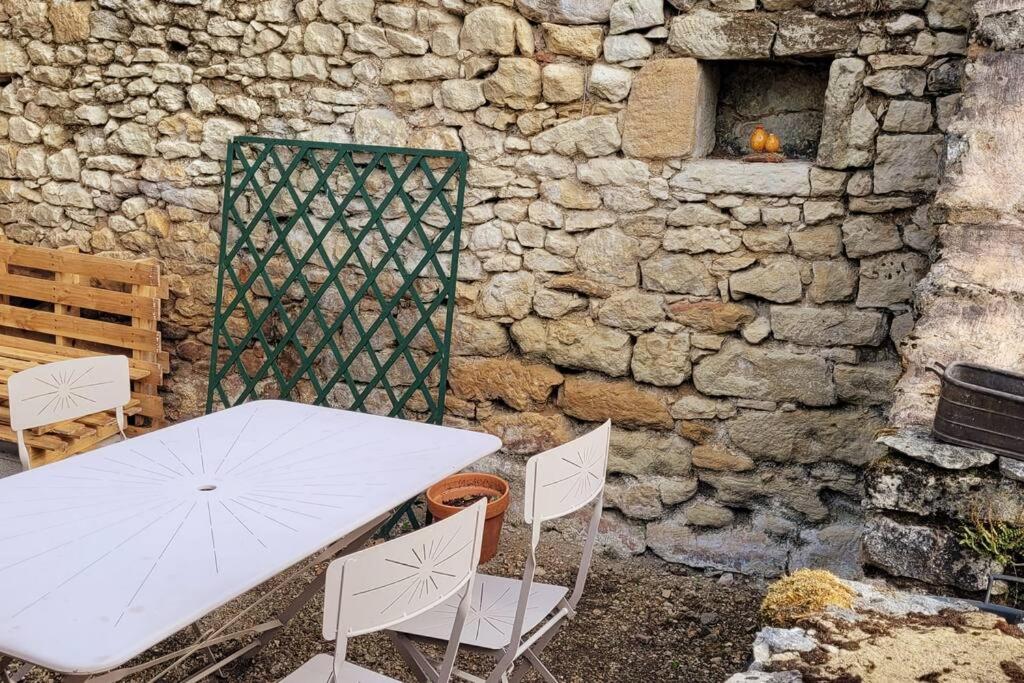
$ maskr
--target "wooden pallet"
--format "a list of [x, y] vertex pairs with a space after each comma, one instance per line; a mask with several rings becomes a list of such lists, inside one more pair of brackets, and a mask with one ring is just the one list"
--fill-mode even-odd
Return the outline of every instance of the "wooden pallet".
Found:
[[[6, 380], [14, 372], [45, 363], [99, 354], [120, 354], [129, 356], [133, 398], [126, 409], [129, 433], [140, 433], [162, 426], [164, 417], [163, 403], [157, 391], [169, 366], [169, 355], [162, 351], [158, 325], [162, 299], [167, 297], [166, 285], [161, 282], [159, 265], [155, 260], [125, 261], [63, 251], [0, 242], [0, 440], [14, 442], [15, 435], [9, 426]], [[89, 449], [118, 432], [114, 412], [110, 411], [28, 431], [25, 436], [34, 463], [52, 462]]]

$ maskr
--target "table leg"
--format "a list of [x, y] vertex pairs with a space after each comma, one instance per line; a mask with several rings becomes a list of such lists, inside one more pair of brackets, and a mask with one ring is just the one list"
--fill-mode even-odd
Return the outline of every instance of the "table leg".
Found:
[[[260, 648], [271, 642], [306, 605], [313, 597], [323, 589], [326, 579], [326, 572], [322, 572], [309, 583], [298, 596], [291, 601], [275, 618], [276, 625], [259, 636], [259, 646], [248, 653], [245, 659], [250, 659], [258, 652]], [[356, 536], [350, 536], [331, 545], [318, 556], [313, 563], [317, 563], [334, 559], [342, 555], [358, 551], [374, 536], [381, 523], [389, 517], [384, 514], [358, 530]]]

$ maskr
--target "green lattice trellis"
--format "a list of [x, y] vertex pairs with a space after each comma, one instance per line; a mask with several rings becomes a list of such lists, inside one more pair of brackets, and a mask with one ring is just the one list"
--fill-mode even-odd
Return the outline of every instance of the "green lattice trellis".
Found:
[[207, 408], [233, 406], [255, 398], [281, 398], [441, 423], [453, 317], [461, 221], [468, 159], [464, 152], [395, 148], [240, 136], [230, 143], [226, 160], [221, 240]]

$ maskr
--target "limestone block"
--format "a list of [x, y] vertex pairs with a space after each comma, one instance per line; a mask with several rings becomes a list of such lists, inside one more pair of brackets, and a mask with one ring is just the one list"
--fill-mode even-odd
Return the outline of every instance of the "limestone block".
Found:
[[617, 122], [617, 117], [609, 115], [600, 115], [571, 120], [553, 127], [533, 137], [531, 141], [531, 150], [539, 154], [546, 154], [553, 151], [566, 156], [570, 156], [579, 153], [589, 157], [605, 156], [619, 150], [622, 141]]
[[609, 21], [610, 11], [614, 0], [516, 0], [516, 8], [525, 16], [534, 21], [573, 25], [596, 24], [603, 24]]
[[899, 249], [904, 245], [894, 220], [891, 216], [860, 214], [850, 214], [843, 223], [842, 227], [843, 241], [847, 256], [854, 258], [860, 258]]
[[632, 375], [637, 381], [665, 387], [678, 386], [690, 377], [691, 371], [690, 348], [688, 333], [672, 334], [656, 332], [639, 336], [635, 342], [631, 364]]
[[444, 106], [455, 111], [474, 111], [487, 103], [482, 88], [483, 82], [479, 80], [471, 80], [455, 79], [446, 81], [441, 84], [440, 91], [441, 100]]
[[466, 15], [460, 35], [461, 49], [477, 54], [494, 54], [502, 56], [514, 55], [518, 46], [523, 54], [532, 54], [533, 50], [532, 30], [528, 22], [516, 12], [500, 6], [488, 6], [475, 9]]
[[633, 237], [625, 235], [619, 229], [610, 228], [591, 231], [580, 241], [576, 259], [584, 275], [599, 282], [615, 285], [629, 287], [638, 285], [637, 268], [640, 256], [640, 241]]
[[605, 60], [610, 63], [629, 62], [646, 59], [653, 54], [653, 46], [651, 42], [639, 34], [634, 33], [623, 35], [611, 35], [605, 38], [603, 48]]
[[822, 358], [809, 354], [797, 354], [784, 351], [749, 346], [739, 341], [730, 341], [725, 344], [719, 352], [702, 360], [693, 370], [693, 385], [703, 394], [714, 396], [727, 396], [774, 401], [794, 401], [813, 406], [828, 406], [836, 402], [835, 388], [829, 366]]
[[639, 388], [632, 382], [626, 381], [613, 382], [572, 377], [568, 377], [559, 392], [558, 405], [568, 415], [590, 422], [599, 422], [610, 419], [617, 425], [636, 427], [671, 428], [673, 421], [662, 398]]
[[802, 295], [802, 282], [799, 267], [793, 259], [784, 259], [732, 274], [729, 279], [730, 291], [735, 298], [748, 295], [779, 303], [787, 303], [799, 300]]
[[715, 111], [717, 103], [717, 77], [712, 67], [692, 59], [666, 59], [649, 62], [641, 69], [634, 79], [626, 111], [623, 133], [623, 150], [627, 155], [641, 158], [702, 157], [708, 154], [715, 145]]
[[881, 313], [860, 311], [843, 308], [818, 308], [802, 306], [772, 306], [770, 310], [772, 332], [776, 339], [791, 341], [800, 344], [819, 346], [849, 346], [878, 345], [884, 340], [887, 330], [884, 317]]
[[812, 302], [819, 304], [831, 302], [844, 301], [852, 297], [858, 278], [858, 269], [850, 263], [841, 259], [832, 260], [816, 261], [812, 264], [813, 279], [808, 289], [808, 295]]
[[834, 19], [823, 18], [811, 12], [791, 11], [782, 13], [777, 18], [778, 32], [772, 49], [775, 56], [822, 56], [855, 51], [860, 39], [856, 20]]
[[610, 9], [610, 33], [617, 34], [662, 25], [665, 21], [663, 0], [615, 0]]
[[699, 296], [708, 296], [717, 293], [717, 282], [704, 264], [698, 258], [685, 254], [660, 254], [644, 261], [640, 264], [643, 277], [643, 288], [653, 291], [688, 294]]
[[882, 516], [876, 516], [868, 520], [864, 541], [865, 559], [868, 564], [883, 569], [890, 574], [914, 579], [928, 583], [953, 586], [965, 590], [976, 591], [985, 589], [988, 574], [992, 571], [991, 562], [978, 557], [960, 545], [956, 532], [921, 525], [903, 524]]
[[682, 563], [692, 567], [704, 567], [764, 577], [778, 576], [784, 572], [790, 550], [789, 546], [763, 532], [746, 527], [737, 527], [706, 533], [699, 533], [690, 528], [684, 514], [648, 525], [647, 541], [650, 549], [664, 560]]
[[841, 58], [833, 61], [830, 70], [828, 87], [826, 91], [821, 136], [818, 152], [818, 163], [823, 166], [840, 169], [867, 165], [871, 162], [874, 137], [877, 131], [877, 122], [866, 106], [862, 98], [866, 67], [863, 60], [855, 58]]
[[619, 102], [627, 98], [631, 89], [634, 77], [634, 71], [624, 68], [601, 63], [594, 65], [591, 69], [588, 89], [590, 93], [613, 102]]
[[862, 259], [857, 301], [857, 307], [883, 307], [911, 301], [913, 296], [914, 288], [928, 269], [929, 261], [921, 254], [895, 252], [876, 257]]
[[583, 98], [585, 78], [583, 69], [576, 65], [560, 63], [546, 65], [542, 71], [542, 89], [544, 101], [555, 104], [572, 102]]
[[65, 2], [63, 3], [51, 3], [47, 16], [53, 28], [54, 41], [58, 43], [71, 43], [87, 41], [90, 34], [90, 24], [91, 2]]
[[460, 398], [473, 401], [499, 400], [516, 410], [536, 409], [546, 402], [553, 389], [561, 384], [564, 378], [557, 370], [548, 366], [528, 363], [512, 358], [498, 359], [457, 359], [452, 362], [450, 370], [450, 385], [454, 394]]
[[731, 13], [717, 12], [702, 8], [687, 12], [672, 19], [668, 44], [670, 48], [684, 56], [705, 60], [744, 59], [768, 59], [771, 55], [771, 48], [776, 35], [777, 27], [765, 14], [741, 12]]
[[679, 301], [668, 306], [667, 311], [671, 319], [692, 329], [704, 332], [720, 333], [733, 332], [748, 323], [753, 322], [756, 317], [756, 312], [752, 308], [742, 304], [711, 301], [692, 302], [684, 301]]
[[943, 135], [880, 135], [877, 142], [877, 156], [874, 174], [874, 192], [881, 194], [892, 192], [934, 192], [938, 185], [940, 162], [944, 140]]
[[810, 163], [796, 161], [779, 164], [751, 164], [740, 161], [717, 159], [704, 159], [684, 162], [677, 173], [670, 179], [670, 187], [682, 191], [712, 194], [745, 194], [775, 196], [807, 196], [810, 192]]
[[484, 97], [495, 105], [504, 106], [514, 109], [529, 109], [540, 99], [542, 90], [541, 69], [536, 60], [524, 58], [503, 58], [499, 60], [498, 69], [484, 81], [483, 88]]
[[591, 61], [595, 60], [600, 56], [604, 37], [602, 26], [566, 26], [558, 24], [546, 23], [543, 26], [547, 49], [551, 52]]
[[806, 463], [831, 460], [857, 465], [866, 464], [884, 453], [885, 449], [875, 442], [876, 432], [887, 424], [875, 411], [862, 408], [825, 410], [799, 410], [788, 412], [771, 412], [755, 411], [745, 412], [728, 423], [728, 433], [733, 444], [755, 458], [769, 458], [776, 461]]

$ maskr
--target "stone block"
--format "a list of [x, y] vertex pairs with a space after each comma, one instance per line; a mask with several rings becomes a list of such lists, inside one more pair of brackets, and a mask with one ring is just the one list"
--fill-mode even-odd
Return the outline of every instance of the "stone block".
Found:
[[857, 302], [857, 307], [883, 307], [911, 301], [913, 296], [914, 288], [928, 270], [929, 260], [921, 254], [895, 252], [875, 257], [862, 259], [861, 263]]
[[690, 302], [686, 301], [679, 301], [668, 306], [667, 311], [671, 319], [692, 329], [704, 332], [722, 333], [735, 331], [747, 323], [753, 322], [756, 317], [756, 313], [754, 309], [746, 305], [713, 301]]
[[728, 431], [731, 442], [755, 458], [768, 458], [777, 461], [807, 463], [832, 460], [860, 466], [869, 463], [884, 453], [885, 449], [875, 442], [875, 434], [887, 424], [875, 411], [859, 408], [839, 410], [801, 410], [771, 413], [758, 411], [747, 412], [728, 422]]
[[772, 332], [776, 339], [814, 346], [878, 346], [885, 338], [887, 331], [884, 317], [881, 313], [853, 310], [846, 308], [819, 308], [803, 306], [772, 306], [770, 311]]
[[775, 17], [778, 29], [772, 48], [774, 55], [780, 57], [789, 57], [793, 56], [812, 57], [854, 52], [861, 38], [855, 20], [833, 19], [821, 17], [811, 12], [791, 11], [781, 13]]
[[599, 26], [567, 26], [550, 23], [544, 23], [543, 27], [547, 49], [551, 52], [590, 61], [596, 60], [600, 56], [603, 42], [603, 29]]
[[843, 241], [847, 256], [855, 259], [900, 249], [903, 245], [898, 229], [894, 220], [891, 216], [852, 214], [844, 222], [842, 227]]
[[586, 117], [579, 119], [571, 120], [548, 129], [531, 138], [531, 150], [542, 155], [553, 151], [568, 157], [578, 153], [588, 157], [604, 156], [615, 152], [620, 148], [622, 140], [616, 116], [603, 115]]
[[16, 41], [0, 38], [0, 74], [7, 75], [14, 75], [27, 72], [31, 66], [31, 62], [26, 52]]
[[516, 8], [525, 16], [533, 21], [572, 25], [601, 24], [608, 23], [611, 9], [614, 0], [588, 0], [584, 3], [577, 0], [516, 0]]
[[597, 282], [620, 286], [630, 287], [638, 284], [638, 266], [641, 249], [640, 240], [624, 234], [620, 230], [613, 228], [592, 230], [581, 240], [575, 258], [584, 275]]
[[884, 405], [891, 401], [896, 384], [902, 372], [900, 365], [896, 363], [871, 363], [858, 365], [836, 365], [834, 372], [838, 395], [841, 400], [852, 403], [871, 405]]
[[449, 381], [454, 395], [465, 400], [477, 401], [500, 400], [513, 409], [522, 410], [535, 409], [546, 402], [553, 388], [559, 386], [564, 378], [556, 369], [543, 365], [525, 363], [516, 359], [456, 359], [451, 363]]
[[719, 471], [742, 472], [754, 469], [754, 460], [744, 455], [733, 452], [721, 445], [702, 445], [694, 448], [691, 455], [693, 466], [698, 468]]
[[931, 110], [931, 104], [927, 102], [921, 102], [910, 100], [895, 100], [890, 103], [881, 128], [887, 132], [921, 133], [926, 132], [930, 129], [934, 121]]
[[73, 43], [86, 41], [90, 35], [90, 24], [91, 2], [65, 2], [51, 4], [47, 16], [53, 28], [54, 41], [58, 43]]
[[518, 455], [530, 455], [553, 448], [569, 441], [573, 438], [570, 421], [556, 411], [548, 413], [525, 412], [497, 413], [481, 418], [480, 423], [484, 430], [502, 440], [502, 450], [507, 453]]
[[609, 17], [611, 34], [618, 34], [662, 25], [664, 21], [664, 0], [615, 0], [611, 8]]
[[962, 470], [985, 466], [995, 462], [997, 455], [984, 450], [964, 447], [937, 441], [927, 428], [915, 427], [906, 427], [893, 434], [886, 434], [879, 438], [879, 442], [908, 457], [948, 470]]
[[634, 383], [627, 381], [612, 382], [574, 377], [569, 377], [561, 388], [558, 399], [558, 405], [567, 414], [578, 419], [591, 422], [602, 422], [609, 419], [615, 424], [630, 427], [649, 427], [667, 429], [673, 425], [673, 420], [663, 399], [656, 395], [639, 389]]
[[890, 192], [934, 192], [938, 185], [940, 163], [944, 140], [943, 135], [922, 135], [905, 134], [901, 135], [879, 135], [877, 142], [877, 155], [874, 172], [874, 191], [880, 195]]
[[658, 59], [647, 63], [634, 78], [625, 114], [621, 147], [626, 155], [641, 158], [705, 157], [713, 148], [715, 140], [715, 116], [717, 100], [717, 75], [711, 66], [693, 59]]
[[674, 334], [656, 332], [638, 336], [634, 346], [631, 367], [633, 376], [637, 381], [664, 387], [678, 386], [691, 376], [690, 346], [688, 333]]
[[799, 300], [802, 295], [802, 283], [799, 265], [792, 259], [785, 259], [732, 274], [729, 280], [730, 292], [735, 298], [748, 295], [779, 303], [787, 303]]
[[865, 503], [870, 509], [914, 514], [923, 517], [950, 519], [966, 522], [982, 511], [988, 520], [1016, 524], [1024, 515], [1024, 484], [1001, 476], [992, 468], [978, 468], [963, 470], [950, 470], [932, 466], [918, 460], [891, 457], [878, 462], [867, 474]]
[[587, 318], [568, 317], [548, 322], [535, 318], [527, 318], [513, 324], [511, 331], [513, 338], [525, 354], [546, 359], [553, 363], [564, 367], [593, 370], [615, 377], [625, 376], [629, 371], [632, 348], [632, 339], [627, 333], [598, 324]]
[[704, 159], [684, 162], [677, 173], [670, 179], [670, 187], [677, 190], [710, 194], [743, 194], [786, 197], [791, 196], [807, 196], [810, 192], [810, 163], [793, 161], [782, 164], [753, 164], [730, 160], [716, 159]]
[[693, 385], [703, 394], [714, 396], [725, 396], [774, 401], [794, 401], [813, 406], [834, 405], [836, 398], [831, 371], [824, 359], [810, 354], [797, 354], [786, 351], [750, 346], [738, 341], [730, 341], [725, 344], [719, 352], [703, 359], [693, 370]]
[[717, 569], [764, 577], [774, 577], [784, 572], [790, 547], [763, 532], [746, 527], [738, 527], [706, 533], [698, 533], [687, 526], [685, 514], [678, 514], [668, 519], [648, 525], [648, 544], [650, 549], [664, 560], [682, 563], [692, 567]]
[[[635, 476], [654, 473], [666, 476], [682, 478], [690, 475], [692, 445], [680, 436], [669, 432], [645, 430], [627, 430], [614, 427], [611, 433], [608, 472], [629, 474]], [[693, 483], [686, 487], [696, 489], [696, 480], [689, 480]]]
[[863, 60], [856, 58], [841, 58], [833, 61], [830, 67], [829, 82], [825, 97], [821, 136], [818, 151], [818, 163], [823, 166], [838, 169], [865, 166], [871, 162], [874, 136], [877, 131], [877, 122], [866, 106], [863, 96], [863, 85], [867, 68]]
[[874, 516], [867, 521], [864, 541], [865, 561], [870, 565], [884, 570], [890, 574], [933, 584], [945, 585], [971, 591], [979, 591], [985, 588], [988, 574], [995, 569], [991, 562], [972, 554], [969, 550], [960, 545], [957, 534], [952, 531], [919, 525], [903, 524], [882, 516]]
[[717, 12], [702, 8], [689, 11], [671, 19], [668, 44], [671, 49], [684, 56], [705, 60], [767, 59], [771, 56], [771, 48], [777, 32], [776, 24], [764, 14], [755, 12]]
[[709, 296], [717, 292], [717, 282], [703, 263], [695, 257], [685, 254], [661, 254], [641, 262], [642, 282], [644, 288], [654, 291], [687, 294], [698, 296]]

